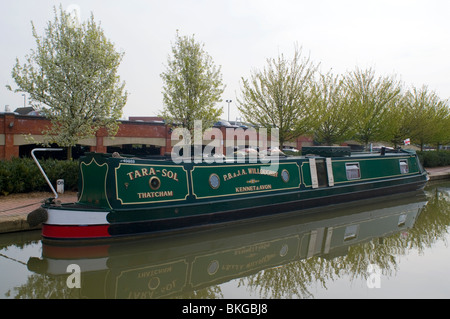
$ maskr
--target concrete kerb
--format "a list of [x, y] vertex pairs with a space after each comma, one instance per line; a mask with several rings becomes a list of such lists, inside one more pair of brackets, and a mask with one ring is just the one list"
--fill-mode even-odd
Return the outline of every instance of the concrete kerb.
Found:
[[450, 179], [450, 166], [444, 166], [446, 167], [427, 168], [426, 169], [429, 175], [431, 181], [439, 180]]
[[[49, 193], [33, 193], [29, 194], [15, 194], [7, 196], [0, 196], [0, 234], [5, 233], [40, 229], [42, 226], [30, 227], [27, 221], [27, 215], [34, 210], [38, 208], [46, 198], [53, 197], [53, 194]], [[58, 199], [63, 203], [67, 203], [76, 201], [76, 192], [68, 192], [61, 195]]]
[[7, 233], [21, 231], [25, 231], [36, 230], [41, 228], [41, 226], [32, 227], [31, 228], [27, 222], [26, 217], [27, 219], [27, 214], [22, 214], [24, 215], [2, 217], [0, 220], [0, 234], [3, 233]]

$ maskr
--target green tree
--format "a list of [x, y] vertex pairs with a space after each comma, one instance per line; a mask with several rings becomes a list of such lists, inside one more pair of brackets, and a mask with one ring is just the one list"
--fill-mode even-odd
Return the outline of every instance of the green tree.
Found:
[[44, 144], [56, 143], [60, 146], [68, 148], [68, 156], [71, 157], [71, 147], [76, 145], [79, 140], [93, 136], [102, 127], [106, 127], [110, 135], [116, 135], [118, 128], [118, 122], [127, 99], [124, 82], [121, 82], [118, 73], [118, 68], [123, 57], [123, 53], [116, 52], [113, 43], [108, 40], [100, 26], [96, 24], [92, 13], [89, 20], [79, 24], [75, 23], [72, 17], [60, 7], [59, 16], [56, 7], [54, 22], [49, 21], [43, 37], [39, 36], [32, 22], [32, 32], [36, 42], [36, 48], [26, 57], [26, 63], [21, 64], [18, 58], [12, 72], [12, 76], [18, 87], [15, 91], [28, 93], [30, 97], [30, 104], [36, 107], [43, 106], [41, 111], [51, 122], [51, 126], [44, 131]]
[[267, 128], [279, 128], [279, 142], [281, 146], [285, 142], [304, 134], [309, 134], [316, 127], [317, 111], [312, 108], [316, 105], [312, 101], [312, 85], [317, 68], [309, 58], [302, 58], [300, 49], [296, 48], [293, 57], [290, 61], [282, 54], [275, 58], [267, 58], [267, 65], [262, 71], [254, 70], [249, 79], [242, 79], [241, 97], [238, 101], [238, 108], [246, 121], [254, 125]]
[[406, 99], [406, 95], [402, 95], [402, 96], [396, 106], [390, 109], [389, 116], [393, 119], [391, 128], [392, 132], [391, 140], [390, 141], [396, 149], [399, 145], [403, 145], [405, 139], [410, 138], [410, 132], [407, 121], [409, 114]]
[[319, 142], [326, 145], [331, 145], [342, 142], [352, 137], [354, 133], [354, 114], [342, 77], [333, 75], [331, 72], [327, 74], [321, 74], [319, 80], [315, 85], [315, 96], [314, 103], [316, 103], [319, 117], [317, 128], [315, 130], [315, 139]]
[[388, 76], [376, 78], [374, 70], [370, 69], [364, 70], [358, 69], [345, 75], [345, 83], [351, 98], [351, 102], [354, 112], [355, 125], [356, 133], [354, 137], [367, 146], [369, 142], [378, 141], [390, 141], [394, 135], [395, 127], [395, 117], [391, 117], [391, 111], [396, 108], [401, 99], [401, 87], [400, 82], [393, 77]]
[[221, 68], [214, 65], [213, 60], [204, 49], [204, 44], [197, 42], [194, 37], [184, 36], [180, 36], [177, 31], [175, 44], [172, 47], [172, 56], [169, 56], [166, 71], [161, 74], [163, 81], [163, 97], [164, 109], [160, 115], [164, 118], [167, 123], [177, 127], [182, 127], [188, 129], [191, 133], [194, 128], [194, 120], [201, 120], [203, 129], [210, 127], [218, 120], [223, 111], [222, 109], [217, 107], [216, 104], [221, 101], [221, 96], [224, 91], [224, 86], [222, 82]]
[[415, 86], [406, 95], [408, 115], [407, 116], [407, 126], [413, 142], [419, 144], [422, 151], [425, 144], [438, 144], [442, 142], [446, 142], [449, 138], [448, 134], [449, 134], [448, 126], [450, 114], [448, 102], [440, 99], [436, 92], [429, 90], [427, 86], [424, 86], [418, 90]]
[[[448, 114], [446, 118], [443, 121], [443, 137], [441, 141], [443, 145], [447, 145], [450, 144], [450, 128], [449, 130], [450, 124], [450, 114]], [[447, 102], [448, 104], [448, 99]]]

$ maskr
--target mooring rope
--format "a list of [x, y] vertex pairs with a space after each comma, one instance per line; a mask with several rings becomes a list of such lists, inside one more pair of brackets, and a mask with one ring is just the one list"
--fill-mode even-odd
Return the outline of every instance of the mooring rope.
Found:
[[6, 258], [24, 265], [27, 266], [27, 263], [25, 263], [21, 261], [10, 257], [0, 253], [0, 256]]
[[19, 209], [35, 205], [41, 203], [42, 203], [42, 201], [38, 201], [38, 202], [33, 203], [20, 206], [19, 206], [12, 208], [4, 210], [0, 210], [0, 213], [3, 213]]

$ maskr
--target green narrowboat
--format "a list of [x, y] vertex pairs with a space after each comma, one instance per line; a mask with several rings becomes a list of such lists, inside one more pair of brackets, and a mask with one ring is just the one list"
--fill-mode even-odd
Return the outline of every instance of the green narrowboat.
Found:
[[39, 213], [42, 223], [42, 233], [44, 240], [78, 241], [83, 240], [122, 238], [133, 236], [140, 236], [205, 227], [275, 214], [367, 198], [417, 190], [423, 188], [428, 180], [427, 172], [423, 169], [415, 153], [399, 149], [394, 152], [366, 153], [351, 153], [347, 147], [304, 148], [304, 155], [279, 157], [275, 159], [259, 158], [255, 160], [234, 158], [221, 161], [188, 161], [176, 162], [169, 158], [141, 158], [112, 154], [88, 153], [79, 160], [79, 194], [77, 202], [68, 204], [57, 204], [54, 199], [47, 200], [39, 212], [31, 212], [28, 219], [33, 220]]

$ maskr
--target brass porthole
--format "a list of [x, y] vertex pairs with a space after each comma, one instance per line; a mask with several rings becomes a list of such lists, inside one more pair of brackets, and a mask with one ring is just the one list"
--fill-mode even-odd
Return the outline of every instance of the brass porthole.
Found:
[[212, 189], [216, 189], [219, 188], [220, 184], [220, 179], [218, 175], [214, 173], [210, 175], [209, 180], [209, 184]]
[[214, 275], [219, 269], [219, 262], [216, 260], [212, 260], [214, 261], [211, 261], [207, 268], [207, 271], [209, 275]]
[[160, 188], [161, 184], [160, 179], [157, 177], [156, 176], [152, 176], [149, 181], [149, 185], [152, 190], [158, 190]]
[[286, 244], [284, 244], [281, 248], [279, 253], [280, 257], [285, 257], [287, 255], [288, 251], [288, 245]]
[[281, 173], [281, 177], [284, 182], [287, 183], [289, 181], [290, 177], [289, 172], [285, 169], [283, 169]]
[[148, 284], [148, 288], [151, 290], [155, 290], [160, 286], [160, 282], [161, 282], [159, 277], [153, 277], [149, 280]]

